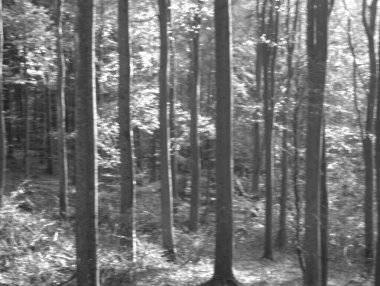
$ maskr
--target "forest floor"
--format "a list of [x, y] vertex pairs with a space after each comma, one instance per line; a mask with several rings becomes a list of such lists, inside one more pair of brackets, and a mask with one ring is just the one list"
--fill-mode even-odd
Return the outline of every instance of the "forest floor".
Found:
[[[196, 234], [189, 233], [186, 225], [190, 202], [186, 198], [176, 203], [177, 209], [175, 216], [175, 229], [178, 258], [176, 262], [167, 262], [160, 246], [160, 212], [159, 183], [153, 183], [137, 189], [137, 234], [138, 240], [137, 261], [133, 266], [128, 262], [123, 251], [118, 245], [118, 238], [116, 233], [118, 216], [118, 186], [111, 176], [99, 184], [99, 261], [101, 285], [182, 286], [189, 285], [197, 285], [208, 280], [213, 274], [214, 229], [212, 210], [205, 214], [205, 207], [202, 208], [201, 223], [201, 230]], [[27, 182], [21, 181], [17, 176], [12, 179], [8, 187], [9, 191], [4, 201], [4, 206], [0, 211], [0, 286], [23, 285], [75, 285], [75, 253], [73, 228], [74, 224], [74, 208], [70, 208], [70, 221], [61, 222], [58, 215], [58, 183], [56, 177], [40, 175]], [[302, 275], [293, 245], [289, 245], [287, 252], [274, 252], [275, 261], [262, 259], [263, 241], [264, 204], [260, 200], [255, 202], [243, 196], [236, 196], [234, 201], [235, 215], [235, 250], [234, 265], [236, 278], [245, 285], [295, 286], [302, 285]], [[350, 263], [343, 258], [343, 250], [333, 251], [337, 257], [329, 264], [329, 286], [358, 285], [373, 285], [372, 281], [360, 275], [362, 267]], [[74, 205], [72, 188], [70, 194], [70, 205]]]

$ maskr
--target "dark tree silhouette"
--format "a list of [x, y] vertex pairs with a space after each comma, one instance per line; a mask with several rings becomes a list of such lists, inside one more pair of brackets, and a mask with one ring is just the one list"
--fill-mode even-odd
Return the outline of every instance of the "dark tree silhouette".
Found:
[[76, 240], [77, 262], [77, 284], [83, 286], [95, 286], [99, 285], [99, 275], [97, 259], [98, 229], [98, 210], [97, 199], [98, 195], [97, 182], [97, 154], [96, 141], [97, 137], [96, 124], [96, 99], [95, 74], [95, 0], [82, 0], [78, 2], [78, 18], [77, 22], [78, 34], [78, 61], [78, 65], [76, 115], [76, 126], [77, 130], [76, 147], [76, 219]]
[[121, 161], [120, 165], [121, 189], [121, 201], [120, 210], [121, 214], [120, 229], [121, 240], [122, 244], [126, 246], [131, 261], [134, 261], [136, 253], [135, 206], [136, 202], [134, 161], [133, 142], [131, 124], [130, 99], [130, 82], [131, 77], [130, 70], [129, 24], [129, 9], [128, 0], [119, 0], [118, 12], [119, 10], [118, 18], [119, 36], [118, 40], [119, 54], [119, 125], [120, 131], [119, 135], [120, 157]]
[[230, 0], [220, 0], [214, 2], [215, 12], [215, 32], [216, 62], [216, 95], [217, 99], [216, 114], [216, 188], [217, 192], [216, 213], [216, 238], [214, 276], [202, 286], [234, 286], [240, 284], [234, 277], [232, 265], [233, 261], [233, 218], [232, 205], [233, 183], [233, 137], [232, 133], [233, 105], [233, 100], [231, 87], [232, 63], [231, 46], [231, 4]]

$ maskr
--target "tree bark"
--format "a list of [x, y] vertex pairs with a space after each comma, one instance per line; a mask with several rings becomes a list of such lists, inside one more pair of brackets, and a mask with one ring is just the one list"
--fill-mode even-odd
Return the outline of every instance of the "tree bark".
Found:
[[[377, 249], [376, 253], [375, 274], [375, 285], [380, 285], [380, 218], [380, 161], [380, 72], [377, 76], [377, 107], [376, 112], [375, 133], [376, 137], [375, 142], [375, 155], [376, 177], [376, 187], [377, 209], [377, 216], [378, 214], [377, 227], [378, 231], [377, 236]], [[379, 67], [380, 65], [380, 51], [379, 49], [378, 62]], [[380, 42], [379, 40], [378, 46], [380, 47]], [[380, 35], [379, 36], [380, 41]], [[380, 29], [380, 24], [379, 27]]]
[[232, 209], [233, 179], [233, 130], [232, 126], [233, 112], [233, 101], [231, 85], [232, 65], [232, 60], [231, 49], [232, 45], [231, 38], [231, 4], [230, 0], [220, 0], [214, 2], [215, 16], [215, 26], [216, 72], [216, 95], [217, 99], [216, 114], [216, 188], [217, 192], [216, 211], [216, 238], [214, 275], [212, 279], [201, 285], [214, 285], [218, 286], [227, 285], [239, 285], [234, 276], [232, 267], [233, 259], [233, 213]]
[[[169, 53], [170, 71], [169, 82], [170, 80], [169, 88], [169, 92], [170, 108], [169, 112], [170, 130], [170, 139], [171, 161], [172, 182], [173, 196], [175, 200], [178, 196], [178, 187], [177, 174], [178, 168], [176, 139], [177, 135], [176, 128], [176, 110], [175, 106], [176, 102], [176, 71], [176, 53], [175, 40], [173, 32], [173, 24], [172, 11], [173, 10], [169, 9], [168, 14], [169, 20], [168, 22], [170, 31], [169, 32]], [[171, 0], [169, 0], [168, 4], [171, 8]]]
[[328, 286], [328, 235], [329, 237], [328, 228], [328, 198], [327, 179], [326, 156], [326, 141], [324, 127], [323, 125], [322, 138], [322, 143], [321, 166], [321, 186], [320, 203], [321, 201], [320, 210], [320, 217], [321, 239], [321, 286]]
[[118, 41], [119, 63], [119, 99], [118, 103], [119, 111], [119, 125], [120, 131], [119, 135], [120, 157], [120, 175], [121, 179], [120, 183], [121, 193], [120, 210], [121, 216], [120, 227], [121, 243], [126, 247], [130, 261], [135, 261], [136, 257], [136, 238], [135, 215], [136, 196], [135, 173], [134, 159], [133, 140], [133, 133], [131, 125], [130, 96], [130, 85], [131, 81], [130, 58], [129, 33], [129, 5], [128, 0], [119, 0], [118, 5], [118, 18], [119, 36]]
[[46, 85], [45, 90], [45, 99], [46, 105], [45, 103], [46, 123], [46, 147], [45, 145], [46, 151], [46, 173], [50, 175], [54, 174], [53, 173], [53, 167], [52, 140], [51, 136], [52, 116], [52, 110], [51, 95], [49, 87], [49, 83], [48, 79]]
[[307, 286], [321, 286], [321, 262], [320, 258], [321, 254], [320, 227], [320, 203], [321, 185], [320, 180], [322, 126], [324, 94], [327, 54], [328, 0], [321, 1], [309, 0], [307, 8], [308, 12], [307, 17], [307, 43], [308, 65], [308, 101], [307, 120], [306, 155], [306, 193], [305, 198], [306, 202], [305, 217], [305, 257], [306, 269], [304, 279]]
[[0, 0], [0, 209], [3, 204], [3, 199], [5, 186], [6, 174], [6, 132], [4, 114], [4, 109], [3, 102], [4, 98], [3, 91], [3, 67], [2, 69], [3, 61], [3, 48], [4, 40], [3, 27], [2, 4]]
[[191, 193], [190, 222], [190, 230], [195, 232], [198, 230], [199, 218], [200, 188], [200, 177], [201, 173], [200, 168], [200, 156], [198, 123], [200, 104], [200, 42], [199, 44], [200, 37], [201, 17], [200, 12], [202, 1], [198, 1], [198, 12], [195, 13], [192, 25], [192, 29], [194, 29], [192, 37], [192, 63], [191, 74], [192, 72], [191, 81], [191, 96], [190, 100], [191, 112], [190, 137], [191, 145], [191, 164], [192, 168]]
[[287, 245], [287, 228], [286, 221], [287, 211], [288, 189], [287, 181], [288, 177], [288, 164], [287, 135], [287, 131], [285, 128], [282, 132], [282, 147], [281, 170], [282, 175], [281, 180], [281, 186], [280, 209], [279, 223], [278, 240], [278, 245], [281, 250], [285, 249]]
[[[367, 12], [367, 1], [363, 0], [362, 5], [362, 19], [365, 30], [367, 36], [369, 53], [370, 71], [369, 88], [367, 96], [367, 115], [366, 119], [363, 146], [363, 154], [365, 166], [365, 191], [364, 200], [365, 234], [365, 256], [367, 260], [367, 269], [369, 273], [372, 268], [374, 251], [373, 246], [373, 188], [374, 190], [373, 181], [373, 146], [371, 137], [373, 133], [373, 120], [375, 100], [377, 67], [376, 66], [376, 55], [374, 38], [377, 9], [377, 0], [373, 0], [369, 7], [369, 11]], [[369, 20], [367, 14], [369, 12]]]
[[57, 83], [57, 119], [58, 141], [58, 159], [59, 181], [59, 209], [60, 215], [65, 221], [67, 217], [68, 199], [68, 167], [67, 156], [66, 133], [66, 119], [65, 96], [65, 83], [66, 77], [65, 60], [63, 48], [63, 34], [62, 30], [63, 0], [57, 0], [56, 15], [57, 41], [58, 70]]
[[160, 99], [159, 103], [160, 139], [160, 147], [161, 163], [160, 167], [161, 177], [161, 192], [162, 230], [163, 246], [166, 251], [166, 254], [169, 260], [175, 260], [176, 253], [174, 241], [173, 226], [173, 199], [171, 175], [170, 151], [169, 120], [169, 112], [168, 108], [169, 104], [168, 87], [168, 33], [167, 29], [168, 13], [168, 0], [159, 0], [159, 12], [161, 44], [160, 53]]
[[[24, 175], [26, 180], [30, 179], [30, 156], [29, 152], [30, 148], [30, 122], [29, 118], [30, 114], [29, 105], [29, 88], [27, 83], [25, 83], [24, 86], [24, 103], [25, 101], [24, 108], [24, 138]], [[26, 71], [25, 73], [25, 78], [26, 76]]]
[[77, 83], [76, 124], [77, 131], [76, 164], [76, 224], [77, 268], [77, 284], [82, 286], [95, 286], [99, 285], [99, 273], [97, 259], [98, 229], [98, 217], [97, 160], [97, 154], [96, 141], [97, 137], [96, 122], [95, 59], [95, 0], [82, 0], [78, 2], [78, 20], [77, 25], [79, 42], [78, 46], [79, 50], [78, 54], [79, 58]]

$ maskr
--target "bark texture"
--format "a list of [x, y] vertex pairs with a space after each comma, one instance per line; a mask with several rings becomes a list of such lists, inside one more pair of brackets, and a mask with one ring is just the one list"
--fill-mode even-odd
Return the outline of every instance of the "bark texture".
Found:
[[95, 286], [99, 285], [99, 274], [97, 258], [98, 230], [98, 200], [97, 177], [97, 157], [96, 140], [97, 136], [96, 123], [95, 56], [95, 0], [82, 0], [78, 2], [78, 19], [77, 25], [79, 41], [78, 64], [76, 115], [77, 140], [76, 153], [76, 238], [77, 264], [77, 284], [83, 286]]

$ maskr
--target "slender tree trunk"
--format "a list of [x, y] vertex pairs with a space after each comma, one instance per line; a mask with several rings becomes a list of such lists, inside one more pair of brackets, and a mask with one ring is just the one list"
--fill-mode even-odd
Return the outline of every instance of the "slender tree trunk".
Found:
[[56, 16], [57, 38], [58, 71], [57, 84], [57, 89], [58, 93], [57, 100], [57, 116], [58, 144], [58, 149], [59, 191], [59, 206], [60, 214], [63, 219], [66, 219], [67, 215], [68, 201], [68, 169], [67, 156], [66, 133], [66, 119], [65, 96], [65, 82], [66, 78], [65, 59], [63, 49], [62, 19], [63, 11], [63, 0], [57, 0]]
[[[375, 281], [374, 285], [380, 285], [380, 218], [380, 161], [380, 72], [377, 78], [377, 103], [376, 116], [375, 133], [376, 137], [375, 146], [375, 155], [376, 177], [376, 184], [377, 206], [377, 216], [378, 214], [377, 227], [378, 231], [377, 236], [377, 249], [376, 253], [375, 274]], [[378, 64], [380, 68], [380, 51], [379, 49]], [[380, 40], [380, 34], [378, 39]], [[380, 41], [379, 42], [379, 48], [380, 46]]]
[[[168, 12], [169, 22], [168, 20], [169, 28], [169, 60], [170, 64], [169, 81], [170, 81], [169, 88], [169, 92], [170, 108], [169, 112], [170, 130], [170, 136], [171, 164], [172, 180], [173, 196], [176, 199], [178, 196], [178, 187], [177, 174], [178, 170], [176, 138], [177, 137], [176, 130], [176, 110], [175, 106], [176, 102], [176, 53], [175, 40], [173, 32], [173, 22], [172, 11], [170, 8]], [[167, 0], [170, 2], [168, 4], [171, 8], [171, 0]]]
[[118, 16], [119, 38], [118, 44], [119, 60], [119, 124], [120, 132], [119, 136], [120, 156], [121, 161], [120, 166], [121, 186], [120, 215], [120, 228], [121, 242], [127, 249], [130, 261], [135, 261], [136, 255], [136, 237], [135, 216], [136, 194], [133, 141], [131, 122], [130, 101], [130, 87], [131, 79], [130, 62], [129, 29], [129, 5], [128, 0], [119, 0], [118, 5]]
[[233, 113], [233, 101], [231, 85], [232, 65], [232, 59], [231, 50], [232, 46], [231, 37], [231, 4], [230, 0], [220, 0], [214, 2], [215, 12], [215, 32], [216, 40], [215, 44], [216, 52], [216, 94], [217, 98], [216, 115], [216, 185], [217, 192], [216, 211], [216, 238], [214, 275], [212, 279], [202, 285], [212, 285], [219, 286], [226, 285], [230, 286], [239, 285], [234, 276], [232, 267], [233, 259], [233, 213], [232, 209], [233, 189], [233, 129], [232, 125]]
[[279, 245], [280, 249], [285, 248], [287, 243], [287, 218], [286, 220], [287, 200], [288, 186], [287, 182], [288, 178], [288, 155], [287, 140], [288, 134], [287, 130], [288, 126], [288, 110], [289, 106], [288, 102], [291, 95], [291, 88], [293, 76], [293, 56], [295, 45], [295, 37], [297, 26], [298, 21], [299, 5], [299, 0], [296, 1], [295, 6], [295, 10], [293, 22], [292, 23], [290, 19], [291, 15], [291, 1], [287, 0], [286, 32], [288, 37], [287, 38], [287, 72], [286, 93], [285, 104], [283, 114], [284, 127], [282, 139], [282, 163], [281, 167], [282, 173], [280, 206], [281, 206], [280, 213], [280, 224], [278, 238]]
[[3, 27], [2, 4], [0, 0], [0, 209], [3, 204], [3, 199], [5, 186], [6, 174], [6, 134], [4, 114], [3, 97], [3, 70], [2, 66], [3, 62], [3, 46], [4, 42]]
[[157, 180], [157, 176], [156, 165], [157, 165], [156, 160], [156, 147], [157, 131], [155, 130], [152, 135], [151, 140], [151, 144], [150, 163], [150, 182], [154, 182]]
[[260, 196], [259, 185], [260, 163], [261, 158], [260, 153], [261, 150], [260, 145], [260, 125], [258, 121], [255, 121], [253, 127], [253, 156], [252, 187], [252, 194], [259, 197]]
[[99, 285], [99, 275], [97, 257], [98, 231], [98, 219], [97, 158], [97, 150], [96, 146], [97, 134], [95, 75], [95, 0], [82, 0], [78, 2], [78, 20], [77, 25], [79, 40], [78, 46], [79, 50], [78, 54], [79, 58], [77, 84], [78, 90], [76, 108], [76, 120], [77, 136], [76, 141], [77, 145], [76, 150], [76, 229], [77, 276], [77, 284], [83, 286], [95, 286]]
[[288, 160], [287, 137], [287, 131], [285, 128], [282, 132], [282, 147], [281, 170], [282, 175], [281, 180], [281, 186], [280, 209], [279, 225], [278, 240], [278, 247], [282, 250], [286, 247], [287, 243], [287, 228], [286, 221], [287, 211], [288, 189], [287, 178], [288, 180]]
[[52, 143], [51, 133], [52, 117], [52, 110], [51, 95], [48, 82], [47, 80], [47, 85], [45, 88], [45, 102], [46, 102], [45, 106], [46, 112], [45, 110], [46, 116], [46, 147], [45, 145], [46, 151], [46, 173], [50, 175], [54, 174], [53, 173]]
[[[192, 89], [190, 101], [191, 109], [190, 139], [191, 143], [191, 164], [192, 168], [191, 193], [190, 222], [190, 230], [194, 231], [198, 231], [199, 217], [200, 185], [200, 175], [201, 175], [199, 139], [198, 123], [200, 104], [200, 42], [199, 44], [200, 36], [201, 16], [199, 10], [195, 15], [192, 25], [194, 30], [192, 40], [192, 68], [191, 85]], [[202, 2], [198, 2], [198, 9], [200, 10]]]
[[168, 0], [159, 0], [159, 13], [161, 42], [160, 57], [160, 100], [159, 104], [160, 110], [160, 142], [161, 166], [160, 164], [161, 178], [162, 228], [163, 247], [166, 251], [166, 254], [169, 260], [175, 260], [176, 253], [174, 241], [173, 226], [173, 199], [171, 173], [170, 153], [169, 126], [169, 114], [168, 109], [169, 105], [168, 86], [168, 33], [167, 29], [168, 15]]
[[98, 1], [99, 9], [99, 29], [97, 35], [98, 35], [96, 43], [97, 45], [97, 58], [98, 64], [96, 65], [97, 69], [96, 84], [97, 82], [97, 106], [101, 106], [104, 101], [104, 87], [103, 78], [104, 70], [103, 72], [104, 59], [104, 55], [103, 51], [104, 45], [104, 39], [105, 17], [105, 0], [96, 0]]
[[323, 126], [322, 143], [321, 166], [321, 189], [320, 200], [321, 202], [320, 209], [321, 247], [321, 286], [327, 286], [328, 284], [328, 235], [329, 237], [328, 228], [328, 198], [327, 179], [326, 156], [326, 141], [324, 128]]
[[300, 102], [298, 102], [295, 107], [293, 117], [293, 143], [294, 147], [293, 164], [294, 164], [293, 169], [293, 187], [294, 197], [295, 211], [296, 209], [295, 216], [295, 221], [296, 251], [300, 267], [303, 273], [305, 273], [305, 267], [303, 257], [301, 238], [301, 200], [300, 198], [298, 181], [299, 177], [299, 122], [298, 115], [300, 106]]
[[5, 125], [6, 143], [7, 150], [6, 154], [6, 159], [14, 159], [14, 147], [13, 149], [14, 140], [13, 135], [14, 137], [14, 125], [15, 127], [14, 118], [14, 104], [15, 102], [13, 98], [14, 94], [14, 88], [12, 93], [11, 89], [11, 85], [6, 85], [8, 86], [4, 86], [4, 105]]
[[273, 249], [272, 234], [273, 222], [272, 224], [273, 212], [272, 208], [273, 202], [273, 127], [274, 105], [275, 83], [275, 65], [277, 49], [276, 47], [277, 41], [278, 20], [279, 16], [278, 11], [275, 7], [275, 5], [279, 5], [278, 1], [272, 0], [269, 11], [269, 18], [267, 28], [268, 36], [272, 46], [266, 43], [264, 44], [263, 53], [264, 53], [263, 58], [264, 88], [263, 92], [264, 108], [265, 142], [265, 149], [266, 187], [266, 198], [265, 221], [265, 240], [263, 257], [269, 259], [273, 260]]
[[[367, 269], [369, 273], [372, 269], [374, 252], [373, 245], [373, 188], [374, 190], [373, 181], [373, 152], [372, 139], [371, 139], [373, 132], [373, 119], [374, 111], [377, 74], [376, 65], [376, 55], [374, 39], [377, 8], [377, 0], [373, 0], [368, 10], [367, 1], [363, 0], [362, 5], [362, 21], [367, 35], [369, 55], [370, 69], [369, 90], [367, 96], [367, 116], [365, 126], [365, 131], [363, 145], [363, 152], [365, 167], [365, 191], [364, 200], [365, 234], [365, 256], [367, 260]], [[368, 12], [369, 14], [369, 20], [368, 17]]]
[[30, 148], [30, 122], [29, 118], [30, 114], [29, 105], [29, 90], [28, 85], [29, 84], [25, 83], [24, 88], [24, 99], [25, 103], [24, 106], [24, 135], [25, 133], [24, 142], [24, 169], [25, 179], [29, 179], [30, 177], [30, 156], [29, 152]]
[[305, 278], [305, 286], [321, 286], [321, 262], [320, 258], [321, 254], [320, 227], [320, 202], [321, 186], [320, 182], [321, 150], [323, 108], [327, 54], [328, 0], [319, 1], [313, 0], [308, 0], [307, 31], [308, 72], [308, 97], [306, 151], [306, 191], [305, 198], [306, 202], [305, 217], [305, 259], [306, 265]]

